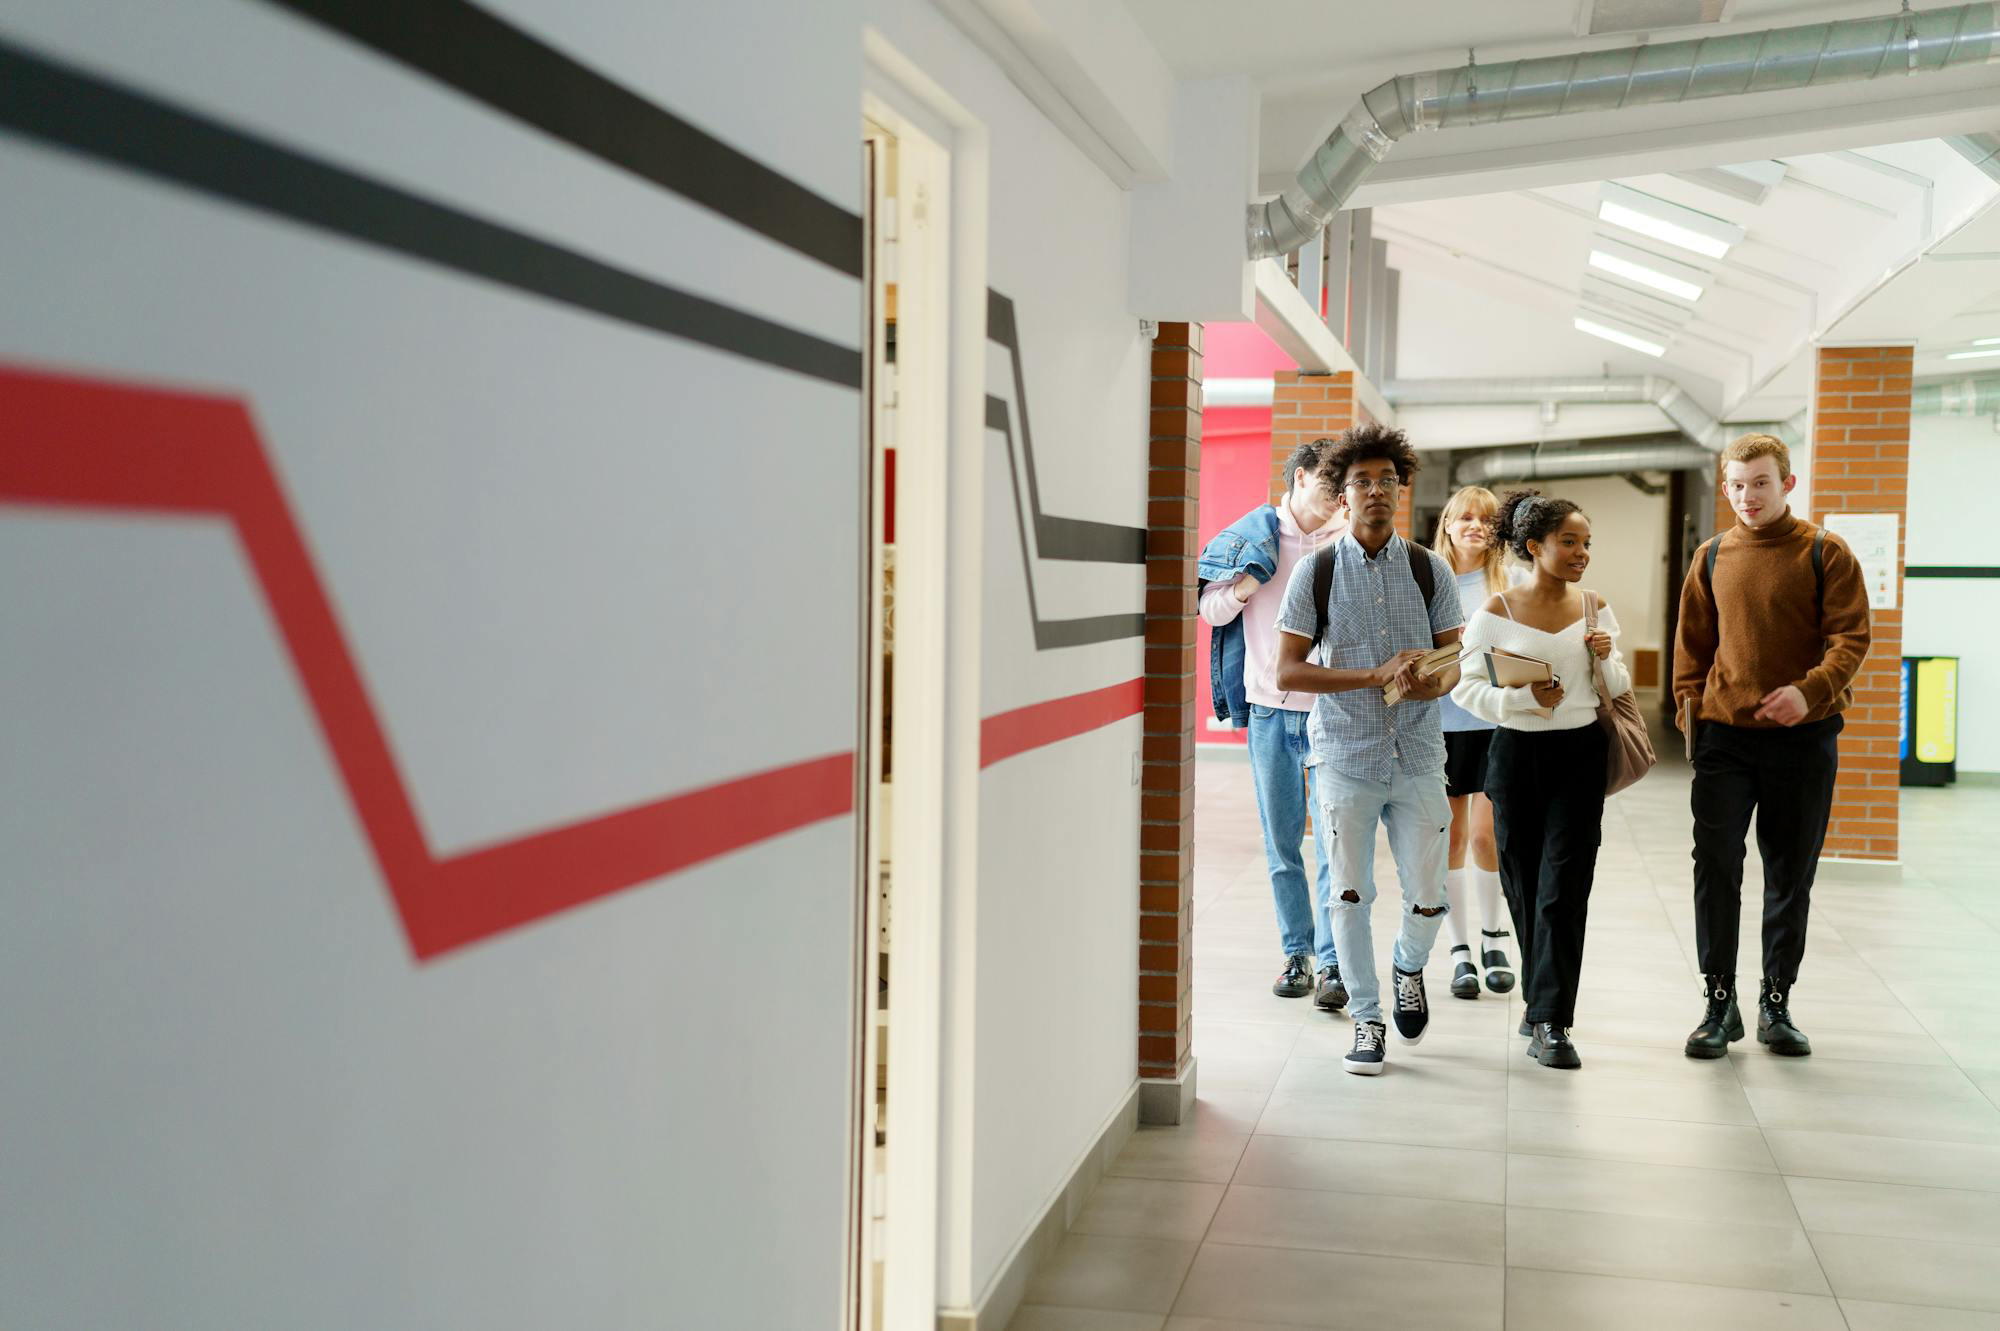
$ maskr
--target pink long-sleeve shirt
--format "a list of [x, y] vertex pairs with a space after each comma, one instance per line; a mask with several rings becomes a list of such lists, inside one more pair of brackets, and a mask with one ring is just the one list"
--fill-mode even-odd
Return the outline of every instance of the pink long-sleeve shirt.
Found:
[[1246, 603], [1236, 600], [1233, 581], [1212, 582], [1204, 591], [1198, 607], [1206, 623], [1220, 627], [1242, 615], [1245, 629], [1245, 693], [1248, 703], [1301, 712], [1310, 711], [1317, 695], [1279, 691], [1274, 683], [1278, 640], [1277, 615], [1293, 570], [1303, 558], [1339, 537], [1347, 527], [1343, 519], [1335, 517], [1308, 534], [1301, 530], [1291, 511], [1288, 494], [1275, 505], [1279, 526], [1279, 562], [1274, 578], [1258, 587]]

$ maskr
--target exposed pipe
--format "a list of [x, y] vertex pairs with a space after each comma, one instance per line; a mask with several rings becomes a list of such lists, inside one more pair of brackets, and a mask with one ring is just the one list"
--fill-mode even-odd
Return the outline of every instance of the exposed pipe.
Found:
[[1644, 376], [1410, 380], [1386, 382], [1383, 395], [1394, 405], [1499, 405], [1530, 403], [1649, 403], [1657, 407], [1693, 443], [1718, 454], [1731, 440], [1745, 433], [1768, 433], [1795, 445], [1803, 436], [1804, 412], [1780, 422], [1719, 422], [1671, 379], [1661, 376]]
[[1926, 415], [1975, 416], [2000, 413], [2000, 374], [1920, 380], [1913, 384], [1911, 406], [1913, 413]]
[[1715, 454], [1689, 443], [1654, 443], [1650, 444], [1589, 446], [1553, 452], [1537, 448], [1492, 450], [1465, 458], [1454, 469], [1455, 482], [1462, 485], [1599, 475], [1616, 475], [1649, 470], [1710, 470], [1715, 464]]
[[1365, 93], [1277, 199], [1249, 206], [1247, 247], [1252, 260], [1289, 253], [1317, 235], [1396, 142], [1413, 132], [1870, 80], [1883, 75], [1906, 75], [1992, 61], [2000, 54], [2000, 4], [1990, 2], [1758, 31], [1400, 75]]
[[1962, 136], [1947, 136], [1945, 142], [1989, 178], [2000, 181], [2000, 136], [1992, 133], [1981, 132]]

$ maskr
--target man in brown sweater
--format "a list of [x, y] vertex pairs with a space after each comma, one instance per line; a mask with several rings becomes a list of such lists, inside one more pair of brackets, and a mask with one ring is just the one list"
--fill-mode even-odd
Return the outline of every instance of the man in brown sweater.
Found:
[[1788, 512], [1787, 497], [1796, 484], [1784, 443], [1766, 434], [1736, 439], [1724, 453], [1724, 489], [1739, 523], [1698, 550], [1682, 588], [1672, 687], [1680, 726], [1693, 729], [1694, 896], [1698, 958], [1705, 976], [1707, 1011], [1685, 1046], [1688, 1057], [1719, 1058], [1745, 1033], [1734, 993], [1746, 835], [1754, 809], [1765, 880], [1758, 1039], [1780, 1055], [1806, 1056], [1812, 1049], [1789, 1015], [1789, 995], [1803, 956], [1811, 887], [1826, 832], [1837, 766], [1837, 736], [1872, 634], [1860, 565], [1842, 541]]

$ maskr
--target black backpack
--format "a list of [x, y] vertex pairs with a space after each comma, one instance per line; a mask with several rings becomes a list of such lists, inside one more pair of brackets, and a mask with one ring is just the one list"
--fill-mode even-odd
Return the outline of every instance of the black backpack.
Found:
[[[1336, 541], [1313, 554], [1313, 598], [1315, 614], [1315, 631], [1313, 637], [1313, 648], [1319, 648], [1327, 627], [1327, 609], [1340, 542]], [[1411, 574], [1423, 597], [1427, 610], [1431, 605], [1435, 591], [1435, 577], [1429, 551], [1406, 539], [1405, 544]]]

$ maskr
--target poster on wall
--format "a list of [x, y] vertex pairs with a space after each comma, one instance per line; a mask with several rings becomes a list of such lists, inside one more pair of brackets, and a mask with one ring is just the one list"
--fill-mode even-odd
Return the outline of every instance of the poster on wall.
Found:
[[1874, 610], [1893, 610], [1897, 608], [1899, 515], [1893, 513], [1873, 514], [1828, 514], [1824, 520], [1825, 530], [1842, 538], [1860, 564], [1870, 607]]

